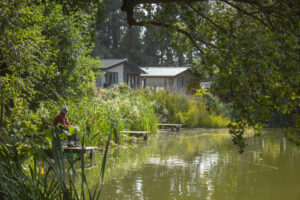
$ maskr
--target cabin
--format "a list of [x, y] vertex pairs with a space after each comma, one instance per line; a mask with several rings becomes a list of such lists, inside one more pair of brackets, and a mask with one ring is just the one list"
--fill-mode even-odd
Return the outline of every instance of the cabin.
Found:
[[100, 59], [103, 65], [103, 67], [96, 70], [99, 72], [104, 72], [99, 75], [96, 81], [96, 86], [98, 87], [107, 88], [115, 84], [121, 83], [125, 83], [133, 89], [139, 88], [140, 84], [140, 75], [145, 72], [138, 66], [134, 63], [130, 61], [127, 59]]
[[141, 67], [141, 69], [146, 72], [141, 74], [141, 86], [144, 87], [151, 87], [155, 89], [155, 90], [164, 89], [174, 92], [187, 92], [187, 90], [188, 86], [199, 81], [199, 75], [195, 73], [193, 73], [189, 67]]

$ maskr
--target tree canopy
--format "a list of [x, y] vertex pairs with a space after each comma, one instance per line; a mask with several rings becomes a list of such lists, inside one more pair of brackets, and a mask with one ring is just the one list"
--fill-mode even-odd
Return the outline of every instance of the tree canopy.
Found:
[[[8, 135], [17, 135], [18, 130], [22, 129], [25, 134], [31, 135], [37, 132], [37, 127], [41, 128], [41, 118], [36, 119], [35, 111], [41, 108], [45, 105], [52, 108], [71, 99], [75, 100], [79, 98], [93, 93], [95, 82], [95, 74], [94, 69], [100, 66], [100, 62], [96, 59], [92, 58], [90, 55], [95, 24], [101, 21], [103, 5], [96, 0], [80, 1], [24, 0], [12, 0], [10, 1], [0, 1], [0, 130], [1, 136]], [[46, 116], [48, 111], [43, 110]]]
[[[247, 124], [259, 128], [269, 120], [273, 113], [285, 114], [289, 119], [287, 124], [280, 124], [299, 134], [299, 101], [300, 19], [300, 3], [296, 0], [136, 0], [129, 0], [117, 1], [81, 0], [74, 1], [66, 0], [13, 0], [0, 2], [0, 72], [1, 118], [9, 113], [9, 109], [2, 107], [13, 107], [16, 103], [20, 106], [24, 103], [34, 109], [44, 100], [56, 100], [64, 97], [81, 95], [90, 92], [95, 79], [93, 69], [98, 66], [98, 61], [89, 56], [97, 22], [104, 20], [104, 28], [97, 32], [101, 42], [109, 47], [109, 54], [132, 56], [132, 59], [152, 63], [182, 63], [193, 60], [194, 68], [200, 72], [204, 71], [212, 76], [214, 81], [213, 90], [215, 94], [232, 103], [235, 122], [230, 125], [234, 140], [242, 150], [245, 145], [242, 135]], [[116, 9], [118, 6], [127, 13], [127, 23], [131, 26], [141, 26], [146, 28], [128, 29], [125, 25], [125, 19], [120, 20], [121, 13]], [[109, 22], [103, 17], [104, 3], [114, 12], [111, 16], [113, 20]], [[153, 34], [165, 34], [162, 43], [152, 37]], [[131, 44], [134, 40], [136, 44], [129, 52], [126, 47]], [[121, 24], [124, 28], [118, 30], [118, 25], [112, 30], [108, 30], [116, 24]], [[102, 34], [108, 37], [101, 39]], [[149, 57], [143, 57], [146, 53]], [[142, 51], [132, 51], [137, 49]]]
[[245, 125], [254, 125], [257, 129], [267, 122], [274, 112], [289, 116], [288, 124], [280, 124], [285, 127], [293, 128], [294, 133], [299, 134], [299, 94], [300, 28], [300, 4], [295, 0], [216, 0], [212, 1], [200, 0], [123, 0], [122, 10], [127, 13], [127, 21], [130, 26], [159, 26], [172, 36], [173, 43], [179, 46], [184, 51], [192, 49], [195, 67], [205, 71], [214, 77], [214, 92], [233, 104], [233, 110], [235, 114], [235, 122], [230, 125], [234, 140], [242, 150], [245, 146], [243, 136]]
[[68, 1], [27, 0], [0, 1], [0, 27], [1, 25], [0, 34], [0, 75], [1, 99], [4, 103], [11, 99], [22, 97], [29, 101], [31, 106], [36, 106], [38, 102], [47, 99], [57, 99], [61, 97], [76, 95], [87, 91], [94, 79], [93, 70], [96, 61], [89, 56], [91, 40], [93, 36], [93, 27], [100, 15], [101, 5], [94, 5], [93, 1], [89, 1], [87, 5], [80, 1], [76, 4]]
[[98, 56], [105, 59], [110, 58], [127, 58], [139, 65], [144, 66], [181, 66], [189, 62], [191, 59], [187, 52], [181, 52], [179, 48], [171, 45], [170, 35], [165, 35], [164, 37], [160, 37], [162, 30], [157, 27], [148, 27], [147, 29], [142, 27], [129, 27], [126, 21], [126, 13], [119, 11], [122, 4], [122, 0], [116, 0], [112, 1], [106, 0], [102, 2], [107, 5], [105, 8], [105, 14], [103, 23], [97, 25], [96, 30], [95, 46], [92, 55], [96, 57]]

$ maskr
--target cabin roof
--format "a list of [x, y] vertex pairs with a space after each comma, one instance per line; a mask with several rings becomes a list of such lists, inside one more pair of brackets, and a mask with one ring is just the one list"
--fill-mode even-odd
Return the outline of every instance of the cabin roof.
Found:
[[154, 67], [150, 66], [152, 67], [141, 67], [142, 70], [146, 72], [147, 73], [141, 74], [141, 76], [146, 77], [174, 77], [188, 70], [190, 68], [188, 67]]
[[145, 71], [144, 71], [138, 66], [134, 63], [130, 61], [126, 58], [127, 59], [100, 59], [101, 63], [105, 66], [101, 68], [98, 69], [106, 71], [107, 70], [117, 66], [125, 63], [132, 67], [141, 73], [145, 73]]

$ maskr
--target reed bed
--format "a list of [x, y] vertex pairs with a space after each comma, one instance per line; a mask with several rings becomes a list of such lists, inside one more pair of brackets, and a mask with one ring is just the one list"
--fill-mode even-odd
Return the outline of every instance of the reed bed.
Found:
[[223, 103], [217, 98], [208, 93], [200, 97], [196, 96], [189, 95], [182, 93], [171, 93], [165, 90], [155, 91], [149, 88], [137, 90], [135, 94], [143, 96], [152, 101], [154, 105], [155, 111], [161, 123], [180, 123], [184, 125], [189, 128], [201, 127], [214, 128], [225, 128], [230, 121], [229, 112], [229, 107]]
[[[193, 97], [182, 94], [173, 94], [166, 91], [154, 91], [150, 89], [141, 89], [133, 92], [126, 84], [121, 84], [109, 89], [100, 89], [96, 95], [88, 95], [78, 98], [61, 99], [57, 101], [45, 100], [39, 103], [39, 107], [33, 110], [20, 98], [15, 98], [13, 106], [3, 108], [3, 117], [1, 122], [0, 147], [0, 196], [5, 199], [101, 199], [101, 187], [104, 176], [109, 147], [118, 144], [125, 142], [130, 138], [122, 133], [123, 130], [130, 130], [149, 131], [154, 134], [157, 132], [157, 122], [181, 123], [188, 127], [225, 127], [229, 120], [228, 108], [213, 97]], [[82, 146], [96, 146], [104, 148], [99, 176], [99, 181], [93, 189], [89, 188], [89, 184], [85, 177], [85, 159], [83, 155], [83, 148], [80, 154], [80, 171], [74, 169], [74, 160], [62, 155], [60, 140], [62, 136], [60, 130], [52, 126], [53, 117], [59, 112], [59, 108], [64, 105], [69, 108], [69, 119], [71, 124], [79, 126]], [[80, 180], [80, 187], [77, 186]]]

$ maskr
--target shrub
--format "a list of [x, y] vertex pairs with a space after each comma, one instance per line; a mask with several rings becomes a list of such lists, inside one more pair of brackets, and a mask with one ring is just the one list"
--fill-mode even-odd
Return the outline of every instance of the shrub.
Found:
[[212, 128], [225, 127], [230, 122], [229, 117], [229, 108], [218, 99], [207, 92], [203, 91], [198, 92], [196, 96], [189, 96], [185, 94], [174, 93], [170, 93], [166, 90], [154, 91], [148, 88], [135, 91], [135, 94], [144, 96], [153, 102], [154, 104], [155, 111], [161, 123], [179, 123], [183, 124], [187, 127], [191, 128], [198, 127], [205, 127]]

